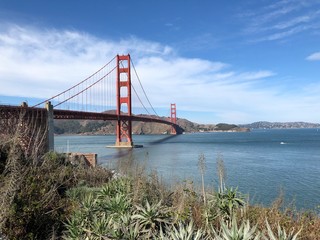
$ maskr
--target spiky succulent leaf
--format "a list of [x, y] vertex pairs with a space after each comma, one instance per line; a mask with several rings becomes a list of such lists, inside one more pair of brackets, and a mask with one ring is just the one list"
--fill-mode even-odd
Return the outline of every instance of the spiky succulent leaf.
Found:
[[246, 222], [242, 222], [239, 227], [235, 217], [234, 217], [229, 225], [222, 221], [221, 222], [221, 227], [219, 232], [217, 233], [213, 228], [212, 230], [214, 235], [214, 239], [219, 240], [257, 240], [261, 237], [260, 233], [256, 231], [256, 226], [252, 227], [250, 226], [250, 222], [247, 220]]
[[283, 227], [282, 229], [280, 225], [278, 222], [277, 229], [277, 235], [275, 235], [270, 226], [267, 220], [266, 219], [267, 233], [268, 236], [264, 236], [262, 237], [266, 240], [294, 240], [298, 239], [298, 235], [299, 235], [302, 229], [301, 228], [298, 232], [294, 233], [294, 230], [287, 234], [285, 229]]

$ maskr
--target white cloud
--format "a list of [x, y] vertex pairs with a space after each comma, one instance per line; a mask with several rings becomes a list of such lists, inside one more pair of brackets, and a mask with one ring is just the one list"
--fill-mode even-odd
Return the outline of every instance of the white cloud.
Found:
[[[169, 108], [169, 104], [173, 102], [177, 103], [178, 111], [191, 114], [182, 116], [194, 121], [215, 123], [219, 122], [242, 123], [258, 120], [309, 120], [316, 119], [316, 110], [320, 101], [317, 94], [306, 89], [301, 93], [299, 98], [295, 95], [283, 94], [280, 82], [272, 83], [277, 74], [269, 70], [261, 70], [239, 71], [233, 66], [227, 63], [206, 60], [198, 58], [185, 58], [178, 55], [172, 47], [132, 37], [118, 41], [112, 40], [103, 40], [85, 33], [70, 30], [38, 29], [30, 27], [12, 25], [6, 28], [0, 28], [0, 80], [1, 84], [0, 95], [34, 97], [46, 99], [72, 86], [94, 72], [117, 54], [131, 53], [138, 74], [153, 106], [160, 109]], [[197, 112], [208, 112], [209, 119], [205, 118], [197, 119]], [[139, 93], [137, 80], [133, 73], [133, 82]], [[269, 88], [264, 86], [267, 81]], [[146, 103], [145, 99], [141, 99]]]
[[306, 60], [313, 61], [320, 61], [320, 52], [316, 52], [312, 54], [307, 57]]
[[58, 92], [64, 87], [66, 88], [75, 84], [98, 69], [102, 65], [119, 53], [130, 53], [136, 56], [147, 56], [154, 54], [161, 56], [171, 53], [170, 47], [151, 42], [143, 41], [133, 37], [129, 39], [118, 41], [104, 41], [87, 34], [79, 32], [66, 30], [62, 31], [54, 30], [41, 30], [30, 27], [24, 27], [12, 25], [0, 32], [0, 76], [1, 82], [0, 94], [5, 95], [24, 95], [23, 87], [19, 90], [18, 86], [22, 84], [32, 84], [34, 91], [29, 91], [28, 96], [33, 97], [45, 98]]

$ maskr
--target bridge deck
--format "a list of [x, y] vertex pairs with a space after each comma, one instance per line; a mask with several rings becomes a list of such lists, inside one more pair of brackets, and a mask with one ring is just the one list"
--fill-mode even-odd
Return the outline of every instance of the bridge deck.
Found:
[[[146, 122], [155, 122], [159, 123], [173, 126], [178, 128], [179, 126], [169, 121], [154, 117], [149, 117], [138, 115], [126, 116], [128, 115], [120, 115], [108, 113], [89, 112], [64, 110], [54, 109], [53, 111], [54, 119], [58, 119], [91, 120], [126, 120]], [[47, 110], [44, 108], [36, 108], [17, 106], [4, 105], [0, 105], [0, 115], [1, 119], [6, 119], [12, 117], [17, 117], [21, 111], [25, 111], [29, 113], [42, 113], [40, 114], [33, 114], [33, 116], [37, 116], [42, 118], [47, 116]]]
[[179, 127], [178, 126], [178, 125], [162, 119], [158, 118], [150, 117], [135, 115], [129, 116], [125, 115], [121, 115], [106, 113], [91, 112], [75, 111], [63, 110], [55, 109], [53, 110], [54, 114], [54, 118], [57, 119], [75, 119], [79, 120], [83, 119], [88, 120], [129, 120], [134, 121], [151, 122], [155, 122]]

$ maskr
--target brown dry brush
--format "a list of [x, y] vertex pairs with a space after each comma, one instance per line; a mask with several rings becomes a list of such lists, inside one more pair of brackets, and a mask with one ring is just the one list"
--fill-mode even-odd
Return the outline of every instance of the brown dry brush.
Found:
[[20, 187], [25, 171], [24, 164], [25, 166], [25, 158], [22, 147], [20, 144], [21, 137], [22, 121], [24, 114], [22, 113], [16, 113], [20, 114], [15, 117], [11, 117], [11, 119], [5, 118], [1, 118], [1, 128], [2, 138], [0, 143], [1, 151], [2, 155], [6, 155], [1, 158], [3, 168], [2, 175], [6, 177], [2, 182], [0, 192], [0, 228], [2, 228], [6, 218], [9, 214], [9, 210], [14, 198], [17, 191]]
[[108, 181], [113, 176], [110, 172], [104, 169], [100, 168], [91, 169], [81, 164], [75, 165], [71, 164], [66, 158], [64, 154], [58, 154], [53, 152], [45, 153], [47, 146], [47, 130], [46, 117], [42, 115], [44, 113], [35, 111], [28, 113], [22, 109], [20, 112], [6, 114], [0, 113], [0, 181], [0, 233], [10, 239], [55, 239], [60, 235], [64, 228], [63, 222], [65, 222], [73, 208], [73, 202], [65, 196], [67, 190], [80, 184], [92, 187], [96, 186], [100, 186]]
[[[50, 201], [55, 200], [53, 187], [43, 194], [36, 194], [34, 190], [40, 190], [42, 186], [34, 181], [31, 185], [32, 176], [40, 176], [34, 172], [39, 170], [38, 165], [46, 147], [46, 134], [47, 128], [45, 112], [37, 109], [28, 110], [25, 108], [17, 108], [12, 110], [2, 110], [0, 113], [1, 117], [0, 122], [1, 139], [0, 141], [1, 163], [2, 167], [1, 171], [0, 206], [0, 231], [10, 239], [27, 238], [34, 238], [36, 234], [29, 234], [30, 225], [30, 219], [39, 219], [33, 214], [36, 212], [33, 205], [37, 204], [38, 208]], [[30, 186], [35, 183], [37, 186]], [[39, 224], [41, 229], [41, 220]], [[35, 212], [30, 214], [31, 211]], [[41, 196], [41, 198], [36, 197]]]
[[244, 218], [249, 219], [253, 223], [257, 224], [257, 228], [261, 231], [265, 230], [266, 220], [267, 219], [273, 231], [276, 232], [278, 224], [286, 230], [286, 232], [290, 232], [294, 230], [296, 232], [300, 230], [299, 239], [304, 240], [320, 240], [320, 219], [319, 215], [314, 211], [310, 211], [296, 210], [294, 205], [285, 207], [285, 209], [283, 205], [283, 196], [279, 196], [270, 207], [266, 207], [258, 205], [250, 206], [246, 206], [246, 212]]

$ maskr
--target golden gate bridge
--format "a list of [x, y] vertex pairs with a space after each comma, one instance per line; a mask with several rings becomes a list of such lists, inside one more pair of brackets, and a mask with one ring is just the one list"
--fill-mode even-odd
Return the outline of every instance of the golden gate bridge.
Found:
[[[60, 93], [35, 105], [30, 107], [25, 104], [21, 106], [0, 105], [1, 129], [2, 133], [9, 130], [6, 126], [8, 119], [17, 118], [22, 110], [26, 112], [28, 117], [32, 116], [37, 118], [39, 123], [46, 124], [48, 147], [49, 150], [54, 150], [54, 136], [53, 119], [102, 120], [111, 120], [116, 121], [116, 136], [115, 147], [134, 147], [132, 136], [132, 121], [153, 122], [164, 124], [171, 126], [170, 134], [176, 134], [181, 133], [181, 128], [177, 125], [176, 108], [176, 104], [171, 103], [170, 112], [170, 116], [166, 119], [159, 117], [151, 103], [145, 91], [129, 54], [127, 55], [118, 55], [90, 76], [75, 85]], [[144, 109], [147, 114], [133, 114], [132, 110], [135, 103], [140, 103], [140, 109]], [[132, 69], [139, 85], [138, 86], [132, 85]], [[137, 90], [139, 86], [143, 93], [139, 94]], [[143, 96], [146, 100], [147, 104], [142, 101]], [[153, 110], [151, 114], [148, 109]], [[44, 104], [46, 108], [41, 108]], [[46, 121], [42, 120], [46, 117]]]

